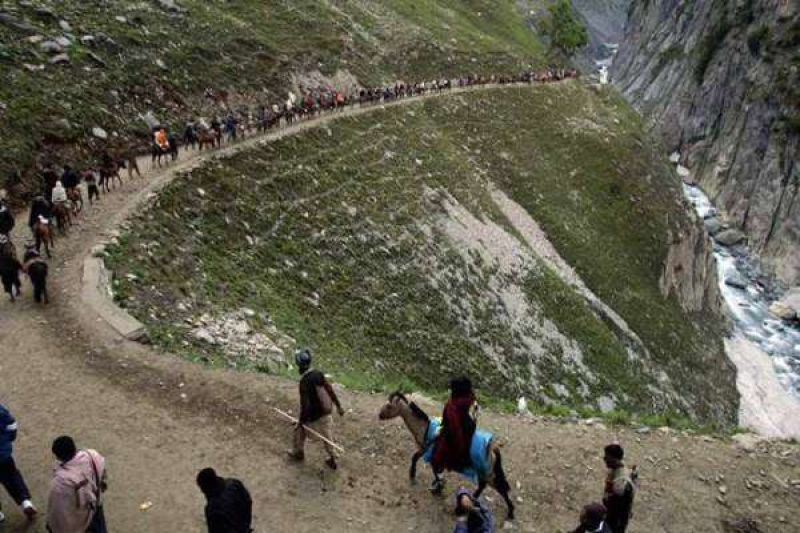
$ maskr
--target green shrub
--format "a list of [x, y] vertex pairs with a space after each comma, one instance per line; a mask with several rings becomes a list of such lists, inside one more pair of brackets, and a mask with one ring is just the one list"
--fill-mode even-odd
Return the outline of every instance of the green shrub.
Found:
[[731, 29], [730, 24], [725, 17], [703, 40], [694, 72], [695, 78], [698, 84], [702, 84], [707, 70], [717, 51], [720, 48]]
[[756, 56], [759, 55], [765, 42], [769, 40], [770, 31], [768, 26], [762, 24], [762, 26], [750, 33], [747, 40], [748, 47], [751, 53]]
[[585, 46], [588, 42], [588, 34], [585, 26], [576, 16], [571, 3], [567, 0], [561, 0], [549, 7], [550, 18], [546, 25], [546, 31], [551, 40], [552, 46], [571, 56], [577, 50]]

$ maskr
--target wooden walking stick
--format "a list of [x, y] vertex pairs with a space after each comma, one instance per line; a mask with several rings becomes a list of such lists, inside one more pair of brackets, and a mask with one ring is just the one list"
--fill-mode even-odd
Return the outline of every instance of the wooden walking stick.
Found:
[[[320, 434], [306, 425], [303, 424], [302, 427], [307, 431], [316, 437], [329, 444], [342, 453], [345, 453], [345, 450], [341, 446]], [[286, 419], [291, 421], [296, 424], [299, 424], [299, 420], [293, 417], [289, 414], [275, 407], [271, 407], [272, 409]]]

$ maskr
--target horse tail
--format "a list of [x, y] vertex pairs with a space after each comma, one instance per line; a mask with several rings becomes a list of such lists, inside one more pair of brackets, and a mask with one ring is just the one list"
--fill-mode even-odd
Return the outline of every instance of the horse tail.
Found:
[[502, 465], [502, 456], [499, 448], [494, 448], [495, 459], [493, 467], [494, 475], [494, 486], [499, 493], [503, 494], [508, 493], [511, 488]]

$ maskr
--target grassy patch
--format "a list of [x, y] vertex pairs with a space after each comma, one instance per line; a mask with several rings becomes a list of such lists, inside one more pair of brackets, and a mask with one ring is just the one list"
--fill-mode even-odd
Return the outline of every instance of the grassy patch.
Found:
[[[688, 317], [676, 302], [662, 297], [658, 284], [666, 251], [666, 236], [688, 222], [680, 204], [678, 183], [651, 147], [635, 114], [616, 97], [575, 84], [496, 90], [435, 99], [345, 119], [200, 168], [162, 192], [154, 208], [139, 217], [107, 260], [117, 275], [119, 299], [156, 334], [156, 343], [193, 359], [202, 347], [189, 340], [187, 324], [203, 313], [218, 315], [244, 306], [265, 311], [282, 331], [318, 351], [322, 365], [343, 382], [360, 389], [386, 390], [400, 386], [438, 392], [456, 373], [472, 375], [484, 396], [503, 403], [524, 395], [534, 403], [555, 401], [567, 408], [595, 408], [598, 396], [614, 396], [618, 409], [639, 413], [671, 409], [699, 419], [733, 420], [736, 398], [713, 317]], [[612, 328], [591, 311], [585, 300], [538, 261], [529, 266], [529, 275], [515, 284], [496, 261], [454, 244], [441, 224], [451, 219], [439, 190], [484, 224], [495, 224], [523, 246], [491, 198], [492, 183], [532, 214], [561, 253], [595, 292], [616, 310], [642, 339], [648, 351], [647, 360], [632, 358]], [[238, 365], [208, 350], [207, 363]], [[510, 306], [522, 306], [524, 318], [517, 321]], [[521, 294], [508, 300], [506, 287]]]

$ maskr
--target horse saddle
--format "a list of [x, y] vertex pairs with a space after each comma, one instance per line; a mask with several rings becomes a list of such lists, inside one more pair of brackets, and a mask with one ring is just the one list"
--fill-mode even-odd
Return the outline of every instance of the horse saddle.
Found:
[[[493, 433], [477, 428], [473, 436], [470, 448], [470, 461], [471, 465], [458, 473], [476, 483], [480, 479], [485, 479], [489, 476], [491, 467], [488, 456], [489, 447], [494, 439]], [[429, 423], [426, 434], [425, 445], [425, 449], [423, 455], [423, 460], [428, 463], [432, 462], [435, 441], [438, 436], [441, 429], [441, 419], [432, 418]]]

